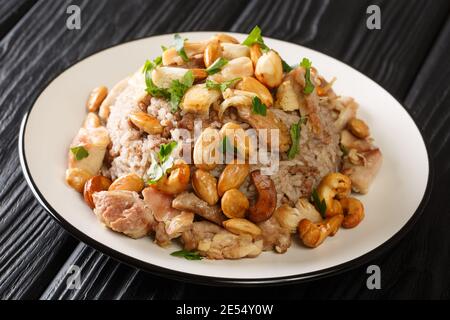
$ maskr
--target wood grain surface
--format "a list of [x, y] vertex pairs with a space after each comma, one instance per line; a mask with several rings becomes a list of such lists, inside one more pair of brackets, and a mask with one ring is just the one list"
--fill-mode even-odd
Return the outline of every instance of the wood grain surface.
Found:
[[[337, 298], [450, 298], [450, 234], [450, 199], [448, 195], [450, 184], [450, 62], [450, 4], [448, 0], [383, 1], [357, 0], [314, 0], [290, 1], [239, 0], [203, 1], [186, 0], [154, 1], [135, 0], [55, 1], [0, 0], [0, 204], [0, 299], [162, 299], [200, 298], [209, 299], [238, 298], [318, 299]], [[300, 44], [318, 50], [341, 60], [361, 71], [379, 83], [399, 100], [411, 114], [424, 135], [435, 169], [435, 174], [431, 198], [421, 217], [414, 227], [398, 244], [369, 263], [379, 265], [382, 272], [382, 290], [368, 290], [366, 286], [366, 265], [342, 274], [308, 283], [268, 288], [217, 288], [184, 283], [155, 276], [120, 263], [73, 238], [56, 223], [36, 201], [24, 181], [18, 160], [17, 139], [21, 119], [48, 82], [70, 65], [97, 51], [122, 42], [153, 35], [180, 31], [213, 30], [247, 32], [256, 24], [260, 25], [265, 35]], [[69, 4], [78, 4], [82, 10], [82, 30], [70, 31], [65, 27], [66, 9]], [[371, 31], [366, 28], [366, 8], [371, 4], [378, 4], [382, 12], [382, 29]], [[66, 289], [67, 269], [72, 265], [79, 265], [82, 271], [82, 285], [80, 290]]]

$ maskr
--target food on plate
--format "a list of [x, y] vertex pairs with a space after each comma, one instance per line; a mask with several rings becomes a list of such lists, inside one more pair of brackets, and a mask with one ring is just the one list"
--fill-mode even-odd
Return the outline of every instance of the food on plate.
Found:
[[164, 48], [160, 56], [146, 62], [142, 68], [110, 89], [100, 85], [91, 92], [86, 103], [87, 117], [69, 147], [66, 183], [82, 195], [86, 203], [105, 226], [132, 238], [153, 237], [156, 244], [164, 247], [176, 242], [184, 248], [171, 254], [191, 260], [208, 259], [235, 259], [255, 257], [265, 251], [286, 252], [294, 241], [300, 241], [305, 247], [316, 248], [342, 228], [351, 229], [364, 222], [365, 210], [361, 199], [351, 193], [367, 194], [382, 165], [382, 153], [374, 144], [368, 124], [357, 115], [358, 105], [352, 98], [339, 96], [332, 88], [336, 79], [325, 80], [308, 58], [299, 57], [296, 65], [289, 65], [275, 49], [266, 45], [259, 28], [255, 27], [241, 44], [234, 36], [223, 34], [199, 41], [191, 41], [176, 34], [172, 45]]

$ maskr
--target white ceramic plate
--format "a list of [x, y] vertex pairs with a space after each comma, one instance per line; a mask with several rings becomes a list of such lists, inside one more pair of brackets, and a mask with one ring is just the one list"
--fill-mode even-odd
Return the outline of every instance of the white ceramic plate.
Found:
[[[321, 246], [313, 250], [302, 247], [295, 241], [287, 253], [283, 255], [267, 252], [254, 259], [214, 261], [210, 260], [192, 261], [170, 256], [176, 247], [163, 249], [153, 243], [150, 238], [134, 240], [102, 227], [83, 200], [81, 196], [66, 185], [64, 179], [68, 146], [81, 125], [85, 116], [85, 101], [91, 89], [101, 84], [111, 87], [117, 82], [136, 70], [148, 59], [161, 55], [160, 46], [171, 44], [174, 35], [163, 35], [126, 43], [97, 53], [75, 64], [53, 80], [38, 98], [22, 123], [19, 143], [22, 167], [27, 181], [40, 203], [68, 230], [84, 242], [126, 263], [160, 274], [177, 278], [206, 283], [231, 283], [235, 284], [280, 283], [315, 278], [351, 268], [366, 261], [379, 251], [374, 249], [391, 244], [403, 234], [418, 216], [429, 192], [429, 162], [426, 148], [418, 128], [403, 107], [386, 91], [367, 77], [343, 63], [323, 54], [301, 46], [277, 40], [266, 38], [266, 43], [277, 50], [288, 63], [295, 64], [303, 57], [308, 57], [324, 77], [330, 80], [334, 75], [338, 79], [334, 88], [338, 94], [354, 97], [360, 104], [359, 115], [368, 122], [377, 145], [381, 148], [384, 158], [383, 166], [368, 195], [361, 197], [366, 209], [366, 218], [357, 228], [350, 230], [342, 229], [336, 237], [330, 238]], [[211, 37], [215, 32], [194, 32], [181, 35], [193, 41]], [[243, 40], [246, 35], [234, 34], [238, 39]]]

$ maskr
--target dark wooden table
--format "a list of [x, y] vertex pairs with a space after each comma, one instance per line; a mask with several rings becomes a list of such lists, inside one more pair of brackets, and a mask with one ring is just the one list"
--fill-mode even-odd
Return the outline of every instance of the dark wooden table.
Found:
[[[0, 298], [7, 299], [107, 299], [251, 298], [299, 299], [304, 298], [450, 298], [450, 33], [450, 2], [446, 0], [384, 0], [304, 0], [300, 1], [228, 0], [213, 1], [175, 0], [165, 1], [121, 0], [69, 1], [0, 0], [0, 220]], [[270, 288], [218, 288], [183, 283], [151, 275], [118, 262], [75, 239], [58, 225], [37, 202], [25, 183], [18, 160], [17, 141], [20, 121], [35, 99], [53, 77], [74, 63], [99, 50], [137, 38], [176, 31], [217, 30], [247, 32], [256, 24], [261, 25], [265, 35], [297, 43], [320, 51], [344, 61], [381, 84], [408, 109], [425, 137], [435, 169], [435, 177], [430, 200], [417, 224], [398, 244], [369, 263], [380, 265], [382, 290], [368, 290], [366, 286], [366, 265], [339, 275], [308, 283]], [[372, 3], [381, 7], [381, 30], [367, 30], [366, 25], [366, 9]], [[66, 29], [67, 8], [70, 3], [81, 6], [81, 30]], [[71, 265], [81, 266], [81, 290], [71, 290], [66, 287], [67, 271]]]

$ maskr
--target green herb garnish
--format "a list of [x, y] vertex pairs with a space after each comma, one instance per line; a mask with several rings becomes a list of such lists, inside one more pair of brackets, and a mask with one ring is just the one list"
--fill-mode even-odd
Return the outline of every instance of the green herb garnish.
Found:
[[312, 65], [312, 62], [306, 58], [303, 58], [303, 59], [300, 64], [301, 67], [305, 68], [305, 85], [304, 92], [305, 94], [309, 94], [313, 92], [314, 88], [314, 86], [311, 81], [310, 76], [311, 78], [311, 71], [310, 69]]
[[263, 52], [266, 52], [271, 49], [266, 45], [265, 44], [261, 34], [261, 30], [259, 26], [255, 26], [249, 34], [247, 38], [242, 42], [242, 44], [250, 47], [254, 44], [258, 44]]
[[288, 64], [285, 60], [281, 59], [282, 62], [283, 72], [289, 72], [294, 69], [293, 68], [293, 67]]
[[158, 182], [166, 173], [169, 169], [173, 166], [174, 160], [171, 154], [177, 146], [177, 141], [173, 141], [167, 144], [161, 144], [159, 152], [157, 154], [158, 159], [156, 159], [153, 153], [151, 154], [152, 162], [150, 167], [148, 171], [149, 179], [147, 182], [149, 184], [153, 184]]
[[255, 96], [252, 100], [252, 112], [259, 115], [266, 116], [267, 112], [267, 106], [263, 103], [262, 102], [259, 97]]
[[301, 125], [306, 123], [306, 118], [302, 117], [299, 121], [298, 123], [291, 125], [290, 130], [290, 134], [292, 142], [292, 144], [288, 152], [288, 158], [291, 159], [295, 158], [295, 157], [299, 152], [300, 135], [301, 131]]
[[143, 72], [145, 76], [146, 88], [146, 92], [155, 97], [166, 98], [167, 100], [170, 96], [166, 89], [157, 87], [153, 82], [151, 76], [152, 71], [156, 68], [161, 65], [162, 61], [162, 57], [158, 56], [160, 57], [155, 58], [153, 61], [147, 60], [143, 68]]
[[235, 155], [240, 156], [240, 154], [238, 148], [232, 144], [227, 136], [226, 136], [220, 141], [219, 146], [219, 150], [224, 154], [231, 154]]
[[324, 199], [321, 200], [319, 197], [316, 189], [314, 189], [311, 196], [311, 200], [323, 218], [327, 217], [326, 216], [327, 207], [326, 203]]
[[185, 74], [181, 80], [173, 80], [170, 87], [167, 91], [169, 93], [170, 97], [170, 102], [172, 110], [172, 112], [176, 112], [179, 104], [186, 91], [193, 85], [194, 81], [194, 77], [193, 73], [189, 69]]
[[174, 36], [175, 48], [178, 54], [180, 55], [184, 62], [188, 62], [189, 60], [184, 48], [184, 41], [185, 41], [179, 34], [175, 34]]
[[339, 146], [344, 156], [347, 156], [349, 154], [349, 150], [341, 143], [340, 142]]
[[228, 88], [229, 88], [236, 82], [241, 80], [243, 78], [236, 78], [231, 80], [222, 82], [223, 83], [218, 83], [214, 81], [207, 79], [206, 82], [206, 88], [211, 89], [219, 90], [223, 92], [224, 91]]
[[162, 45], [161, 44], [161, 48], [164, 53], [168, 48], [166, 46]]
[[173, 252], [172, 251], [171, 255], [177, 257], [183, 257], [188, 260], [201, 260], [204, 258], [197, 252], [184, 250], [181, 250]]
[[81, 160], [84, 158], [88, 157], [89, 155], [88, 151], [82, 146], [78, 146], [70, 148], [70, 150], [74, 156], [77, 161]]
[[220, 57], [212, 64], [206, 69], [206, 72], [210, 75], [212, 75], [221, 71], [222, 67], [224, 67], [228, 62], [228, 60], [224, 59], [225, 58]]

